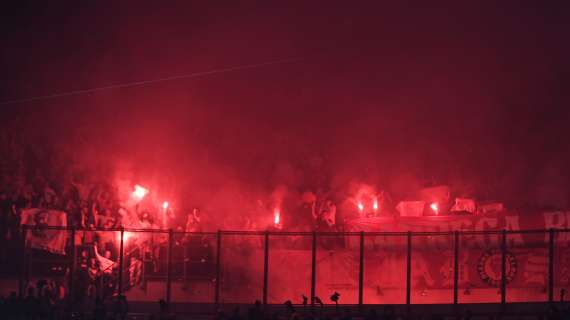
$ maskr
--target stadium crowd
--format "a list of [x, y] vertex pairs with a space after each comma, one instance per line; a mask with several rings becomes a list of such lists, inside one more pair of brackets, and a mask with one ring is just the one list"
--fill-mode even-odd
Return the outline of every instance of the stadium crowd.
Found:
[[[119, 190], [108, 182], [92, 183], [68, 178], [66, 183], [52, 182], [36, 177], [31, 184], [19, 182], [6, 189], [0, 190], [0, 256], [5, 263], [0, 263], [0, 273], [16, 275], [23, 268], [29, 268], [20, 264], [21, 249], [23, 237], [22, 218], [24, 211], [33, 209], [61, 211], [66, 213], [66, 227], [76, 229], [74, 242], [69, 236], [65, 244], [66, 256], [70, 257], [75, 249], [76, 258], [73, 272], [69, 266], [55, 272], [60, 276], [47, 276], [27, 281], [24, 289], [28, 297], [36, 297], [40, 307], [26, 308], [26, 310], [44, 309], [57, 312], [70, 293], [68, 279], [71, 272], [74, 283], [73, 298], [74, 303], [88, 309], [95, 305], [98, 300], [107, 301], [115, 298], [119, 281], [118, 270], [120, 236], [118, 231], [105, 231], [104, 229], [130, 228], [137, 229], [164, 229], [171, 228], [179, 232], [214, 231], [215, 226], [208, 216], [195, 207], [187, 210], [184, 215], [174, 215], [170, 209], [166, 210], [159, 205], [127, 205], [119, 200]], [[141, 283], [143, 264], [147, 275], [153, 272], [164, 273], [165, 250], [168, 237], [167, 233], [138, 234], [125, 244], [124, 289]], [[290, 211], [296, 215], [295, 219], [288, 219], [294, 215], [281, 214], [281, 220], [270, 223], [269, 227], [278, 230], [337, 230], [341, 224], [337, 216], [336, 205], [328, 198], [309, 194], [308, 201], [303, 201]], [[208, 240], [179, 233], [175, 237], [173, 252], [184, 260], [188, 258], [184, 252], [196, 252], [196, 246], [206, 250], [209, 245]], [[242, 228], [251, 230], [260, 227], [250, 218], [255, 212], [250, 215], [244, 214], [241, 222]], [[257, 214], [272, 215], [273, 204], [259, 203]], [[6, 301], [6, 306], [12, 305], [16, 301], [12, 295]], [[174, 266], [174, 272], [183, 273], [184, 266]]]

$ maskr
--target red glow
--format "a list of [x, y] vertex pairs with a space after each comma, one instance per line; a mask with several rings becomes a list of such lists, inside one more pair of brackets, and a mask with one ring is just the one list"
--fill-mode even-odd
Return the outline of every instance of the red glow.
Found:
[[[135, 235], [131, 232], [129, 232], [125, 231], [123, 234], [123, 241], [125, 245], [129, 239], [133, 237]], [[120, 246], [121, 235], [120, 232], [117, 232], [117, 244]]]
[[148, 192], [148, 189], [145, 188], [139, 185], [135, 185], [134, 188], [135, 189], [133, 192], [133, 197], [137, 198], [138, 200], [142, 200]]
[[274, 211], [274, 224], [277, 225], [280, 223], [280, 210], [277, 208], [275, 208]]
[[432, 209], [437, 216], [438, 213], [438, 209], [439, 211], [438, 204], [434, 202], [435, 203], [431, 203], [430, 205], [431, 211]]
[[132, 237], [132, 233], [130, 232], [124, 232], [123, 237], [123, 241], [125, 242]]
[[376, 199], [374, 199], [373, 206], [374, 211], [377, 211], [378, 209], [378, 200]]
[[362, 212], [364, 209], [364, 205], [363, 204], [359, 202], [357, 206], [360, 211]]

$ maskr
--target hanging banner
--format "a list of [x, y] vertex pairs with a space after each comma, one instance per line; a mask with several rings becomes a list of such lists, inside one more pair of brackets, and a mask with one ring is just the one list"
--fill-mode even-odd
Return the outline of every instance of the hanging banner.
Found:
[[[451, 288], [453, 281], [453, 263], [455, 239], [452, 231], [464, 231], [459, 238], [459, 282], [462, 287], [499, 287], [501, 279], [501, 260], [502, 230], [514, 231], [507, 233], [506, 276], [508, 285], [521, 288], [535, 287], [541, 290], [546, 287], [548, 272], [548, 252], [550, 236], [548, 229], [556, 229], [561, 231], [555, 232], [555, 261], [570, 261], [570, 232], [562, 231], [570, 229], [570, 211], [556, 211], [522, 215], [510, 212], [490, 215], [407, 217], [398, 217], [364, 218], [351, 221], [346, 225], [346, 231], [357, 232], [388, 232], [387, 234], [367, 234], [364, 243], [366, 257], [375, 256], [365, 267], [373, 273], [376, 268], [379, 276], [377, 285], [381, 287], [389, 287], [397, 285], [382, 280], [381, 274], [396, 274], [406, 267], [407, 231], [420, 232], [412, 235], [412, 286], [422, 288]], [[358, 237], [348, 237], [345, 243], [346, 249], [357, 251], [360, 244]], [[566, 285], [570, 276], [570, 271], [563, 267], [559, 276]], [[441, 235], [429, 232], [448, 232]], [[389, 232], [398, 232], [401, 234], [390, 234]]]
[[[539, 230], [558, 229], [570, 229], [570, 211], [556, 211], [540, 213], [521, 215], [515, 213], [503, 212], [499, 214], [479, 215], [465, 215], [406, 217], [378, 217], [357, 219], [347, 222], [344, 230], [352, 232], [441, 232], [464, 231], [468, 232], [461, 235], [461, 245], [469, 247], [485, 248], [499, 245], [502, 230], [516, 231], [507, 235], [508, 245], [520, 247], [542, 246], [547, 245], [549, 238], [548, 232], [543, 232]], [[441, 236], [426, 237], [414, 236], [416, 245], [436, 249], [446, 249], [454, 244], [450, 241], [444, 241], [438, 240]], [[570, 232], [557, 232], [556, 243], [566, 243], [570, 241]], [[400, 238], [396, 243], [405, 245], [406, 241], [403, 236], [385, 235], [393, 239]], [[359, 245], [357, 239], [352, 239], [348, 242], [351, 247]], [[517, 232], [522, 230], [537, 230], [537, 232]], [[482, 233], [485, 232], [494, 231], [494, 233]], [[390, 245], [394, 246], [393, 240]]]
[[65, 212], [54, 210], [49, 210], [33, 208], [34, 209], [27, 209], [22, 211], [21, 220], [21, 224], [31, 227], [27, 230], [26, 239], [26, 245], [31, 248], [43, 250], [56, 254], [65, 255], [65, 249], [67, 237], [67, 230], [59, 230], [49, 229], [45, 227], [61, 227], [65, 228], [67, 225], [67, 217]]

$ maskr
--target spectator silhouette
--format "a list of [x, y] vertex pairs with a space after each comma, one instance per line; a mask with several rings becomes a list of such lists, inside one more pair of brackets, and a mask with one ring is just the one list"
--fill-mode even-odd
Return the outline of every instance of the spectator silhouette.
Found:
[[115, 303], [114, 310], [114, 318], [122, 320], [126, 319], [129, 311], [129, 308], [126, 296], [124, 295], [119, 295]]
[[19, 318], [21, 308], [20, 303], [20, 301], [17, 296], [16, 292], [12, 291], [7, 299], [5, 300], [4, 305], [4, 311], [8, 318], [9, 319], [15, 318]]
[[548, 320], [561, 320], [561, 315], [558, 308], [555, 306], [551, 306], [550, 311], [547, 317]]
[[251, 320], [262, 320], [263, 318], [263, 312], [261, 306], [261, 302], [258, 300], [256, 300], [254, 306], [248, 310], [248, 318]]
[[158, 319], [161, 320], [165, 320], [174, 319], [174, 316], [170, 313], [168, 304], [165, 300], [161, 299], [159, 301], [159, 312]]
[[230, 320], [242, 320], [242, 318], [240, 314], [240, 309], [239, 307], [235, 307], [232, 314], [230, 318]]
[[382, 320], [395, 320], [395, 317], [394, 310], [393, 306], [388, 305], [388, 306], [385, 307], [383, 317], [382, 315]]
[[224, 311], [220, 309], [216, 313], [216, 315], [214, 319], [217, 320], [225, 320], [227, 319], [226, 315]]
[[98, 297], [96, 299], [94, 312], [94, 316], [95, 320], [105, 320], [107, 315], [106, 307], [102, 300]]
[[365, 318], [365, 320], [378, 320], [378, 318], [377, 311], [374, 309], [370, 309], [368, 313]]
[[464, 320], [471, 320], [472, 318], [472, 314], [470, 310], [466, 310], [464, 314], [461, 319]]
[[33, 320], [38, 318], [40, 305], [38, 298], [36, 296], [34, 287], [30, 287], [29, 289], [28, 287], [28, 294], [24, 301], [24, 304], [23, 304], [25, 319]]
[[344, 311], [344, 313], [341, 319], [342, 320], [352, 320], [352, 314], [350, 309], [348, 308], [347, 307]]

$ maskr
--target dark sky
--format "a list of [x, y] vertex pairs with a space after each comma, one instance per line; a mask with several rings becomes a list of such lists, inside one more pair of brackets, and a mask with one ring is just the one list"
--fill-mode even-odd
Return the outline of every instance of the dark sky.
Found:
[[281, 182], [298, 189], [320, 187], [342, 189], [352, 180], [374, 184], [404, 198], [420, 186], [432, 183], [451, 184], [456, 195], [503, 200], [514, 206], [569, 206], [570, 183], [568, 129], [569, 114], [570, 46], [568, 41], [570, 9], [563, 1], [463, 1], [450, 5], [402, 1], [386, 4], [345, 1], [336, 5], [329, 1], [239, 2], [213, 4], [201, 1], [159, 2], [39, 2], [29, 1], [3, 10], [0, 102], [286, 59], [295, 60], [261, 67], [63, 97], [1, 104], [3, 130], [19, 137], [20, 144], [47, 145], [50, 152], [67, 157], [87, 168], [110, 166], [117, 171], [121, 162], [136, 167], [132, 179], [161, 179], [181, 190], [191, 189], [205, 199], [228, 190], [270, 190]]

